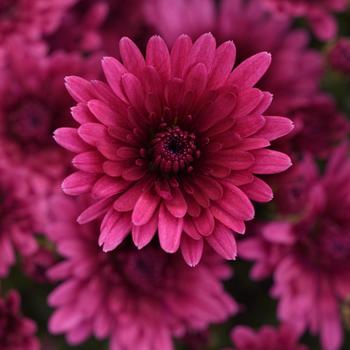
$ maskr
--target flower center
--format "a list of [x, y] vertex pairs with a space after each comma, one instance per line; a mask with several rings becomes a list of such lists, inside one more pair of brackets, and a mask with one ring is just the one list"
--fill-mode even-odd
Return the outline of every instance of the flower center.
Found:
[[9, 132], [16, 141], [25, 144], [39, 144], [41, 145], [46, 144], [51, 141], [51, 118], [49, 110], [44, 106], [42, 104], [35, 101], [28, 101], [9, 113], [7, 119], [7, 127]]
[[190, 172], [194, 169], [192, 165], [195, 158], [199, 158], [201, 152], [197, 149], [196, 142], [196, 136], [192, 133], [186, 132], [177, 127], [169, 127], [163, 131], [157, 133], [152, 142], [152, 148], [153, 164], [164, 173], [172, 173], [176, 174], [182, 170]]

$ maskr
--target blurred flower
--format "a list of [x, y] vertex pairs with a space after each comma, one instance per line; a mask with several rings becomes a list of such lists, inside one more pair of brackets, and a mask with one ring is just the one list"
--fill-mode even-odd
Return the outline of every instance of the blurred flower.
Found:
[[303, 153], [308, 152], [319, 158], [327, 158], [334, 148], [349, 135], [350, 128], [350, 124], [345, 115], [338, 111], [335, 103], [332, 97], [326, 94], [322, 94], [310, 99], [295, 110], [290, 113], [290, 117], [296, 126], [292, 133], [277, 142], [274, 146], [280, 150], [294, 155], [298, 158]]
[[56, 29], [64, 12], [75, 0], [1, 0], [0, 5], [0, 44], [10, 39], [12, 35], [20, 35], [30, 39], [38, 39], [41, 37], [50, 33]]
[[318, 51], [309, 48], [309, 39], [306, 30], [292, 29], [292, 22], [286, 18], [267, 11], [260, 0], [245, 1], [241, 0], [223, 0], [220, 5], [218, 14], [213, 0], [179, 0], [175, 2], [171, 0], [148, 0], [146, 10], [147, 18], [149, 22], [165, 39], [168, 43], [172, 44], [178, 35], [184, 32], [190, 35], [192, 39], [196, 39], [201, 33], [209, 31], [213, 32], [217, 40], [221, 43], [227, 40], [233, 40], [237, 48], [237, 59], [238, 63], [259, 52], [264, 51], [270, 52], [273, 58], [269, 69], [261, 80], [257, 83], [257, 87], [264, 91], [268, 91], [273, 94], [274, 98], [268, 112], [274, 115], [286, 115], [306, 102], [315, 95], [319, 93], [319, 85], [323, 70], [322, 56]]
[[57, 243], [58, 251], [65, 259], [49, 270], [49, 276], [54, 281], [64, 281], [49, 295], [49, 304], [56, 309], [49, 322], [49, 329], [54, 334], [65, 333], [69, 344], [74, 345], [82, 342], [92, 335], [99, 339], [110, 338], [110, 350], [122, 349], [173, 350], [172, 337], [181, 337], [189, 331], [204, 330], [212, 323], [223, 322], [231, 315], [237, 312], [238, 307], [232, 298], [223, 290], [222, 281], [231, 277], [231, 270], [218, 255], [206, 252], [199, 266], [192, 268], [187, 265], [179, 254], [168, 255], [160, 249], [150, 245], [139, 252], [133, 245], [126, 242], [116, 251], [105, 253], [99, 249], [97, 243], [99, 228], [96, 224], [78, 225], [74, 219], [77, 210], [76, 202], [61, 195], [51, 199], [51, 206], [56, 218], [52, 214], [47, 231], [51, 239]]
[[[350, 268], [348, 263], [350, 256], [350, 220], [348, 215], [350, 208], [350, 161], [346, 143], [335, 151], [329, 161], [324, 175], [321, 179], [318, 174], [317, 166], [310, 158], [300, 165], [300, 169], [294, 173], [295, 177], [294, 186], [291, 178], [285, 182], [280, 191], [281, 199], [285, 198], [284, 214], [279, 220], [273, 221], [263, 226], [259, 236], [243, 241], [239, 247], [239, 251], [243, 257], [257, 261], [261, 275], [255, 273], [255, 278], [266, 277], [266, 271], [271, 267], [270, 263], [265, 264], [264, 259], [270, 252], [259, 250], [265, 246], [260, 241], [266, 241], [270, 245], [274, 245], [276, 254], [280, 251], [279, 259], [275, 259], [273, 296], [279, 298], [278, 315], [282, 321], [292, 323], [296, 330], [301, 332], [308, 328], [314, 333], [320, 333], [322, 346], [326, 350], [335, 350], [340, 349], [342, 341], [342, 329], [339, 300], [346, 298], [350, 292]], [[288, 203], [292, 209], [288, 216]]]
[[50, 249], [43, 247], [39, 247], [35, 253], [27, 256], [23, 257], [21, 264], [22, 269], [27, 276], [31, 278], [38, 283], [48, 283], [49, 281], [47, 275], [47, 270], [55, 264], [57, 260], [54, 254]]
[[96, 62], [95, 58], [84, 59], [78, 54], [66, 54], [62, 52], [47, 55], [45, 44], [38, 43], [29, 43], [18, 37], [13, 37], [12, 41], [3, 46], [4, 52], [3, 61], [0, 66], [2, 81], [0, 88], [0, 136], [1, 146], [0, 155], [16, 166], [25, 168], [30, 171], [28, 181], [33, 182], [39, 181], [42, 188], [45, 179], [56, 180], [62, 178], [69, 162], [66, 152], [56, 145], [52, 137], [53, 130], [68, 123], [72, 124], [69, 114], [69, 108], [71, 101], [65, 90], [63, 81], [64, 75], [68, 72], [80, 74], [90, 77], [97, 77]]
[[78, 77], [67, 77], [67, 89], [79, 104], [71, 110], [73, 117], [82, 125], [78, 128], [62, 128], [55, 131], [55, 140], [64, 147], [79, 154], [73, 159], [73, 165], [80, 170], [66, 178], [62, 185], [64, 192], [70, 195], [91, 193], [95, 202], [79, 216], [78, 221], [82, 224], [104, 215], [99, 242], [105, 252], [115, 249], [131, 231], [134, 243], [140, 249], [150, 242], [157, 230], [161, 246], [166, 252], [173, 253], [180, 247], [187, 263], [192, 266], [198, 263], [202, 255], [204, 240], [226, 259], [235, 259], [236, 245], [232, 230], [244, 234], [244, 221], [254, 218], [254, 209], [250, 199], [260, 202], [268, 202], [272, 197], [272, 191], [267, 184], [253, 175], [278, 173], [290, 167], [290, 158], [282, 153], [267, 149], [269, 142], [290, 132], [293, 124], [286, 118], [261, 116], [272, 100], [271, 94], [252, 88], [269, 67], [271, 56], [265, 52], [252, 56], [231, 72], [235, 57], [235, 48], [232, 42], [226, 42], [216, 49], [216, 43], [212, 34], [204, 34], [194, 44], [186, 34], [179, 37], [170, 54], [163, 40], [156, 35], [148, 41], [146, 62], [135, 44], [126, 37], [119, 42], [124, 65], [112, 57], [104, 58], [102, 64], [109, 85], [99, 81], [90, 82]]
[[28, 187], [23, 171], [13, 169], [1, 159], [0, 161], [0, 278], [8, 275], [9, 269], [16, 261], [16, 252], [24, 256], [32, 254], [36, 251], [37, 245], [33, 235], [38, 224], [35, 207], [35, 198]]
[[296, 333], [291, 328], [286, 325], [282, 325], [277, 329], [270, 326], [263, 326], [258, 332], [248, 327], [244, 326], [238, 326], [234, 328], [231, 334], [232, 341], [235, 347], [235, 350], [282, 350], [280, 349], [289, 350], [308, 350], [306, 346], [298, 344], [298, 338]]
[[305, 0], [264, 0], [272, 9], [293, 17], [306, 17], [317, 37], [321, 40], [329, 40], [335, 37], [337, 33], [337, 22], [333, 15], [335, 13], [343, 11], [347, 8], [348, 4], [347, 0], [319, 0], [315, 1]]
[[32, 350], [40, 350], [40, 345], [38, 339], [34, 336], [37, 329], [35, 324], [32, 320], [23, 317], [20, 313], [20, 295], [15, 291], [10, 291], [6, 298], [0, 298], [0, 350], [17, 350], [21, 349]]
[[331, 65], [333, 69], [350, 76], [350, 40], [344, 37], [339, 39], [331, 49], [328, 55], [328, 58]]

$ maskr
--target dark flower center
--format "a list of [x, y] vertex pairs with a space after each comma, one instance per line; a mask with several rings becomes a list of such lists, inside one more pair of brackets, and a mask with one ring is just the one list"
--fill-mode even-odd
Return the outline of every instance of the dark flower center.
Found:
[[31, 101], [31, 100], [24, 103], [9, 113], [7, 117], [7, 128], [9, 133], [16, 141], [26, 145], [30, 144], [45, 145], [51, 141], [51, 131], [52, 127], [51, 122], [52, 122], [50, 112], [46, 107], [46, 106], [36, 101]]
[[163, 131], [158, 132], [155, 136], [152, 142], [152, 150], [153, 164], [164, 173], [172, 173], [176, 174], [182, 170], [189, 172], [193, 171], [193, 166], [192, 166], [194, 159], [200, 157], [200, 152], [197, 148], [196, 143], [196, 136], [192, 133], [183, 130], [176, 126], [177, 127], [169, 127]]

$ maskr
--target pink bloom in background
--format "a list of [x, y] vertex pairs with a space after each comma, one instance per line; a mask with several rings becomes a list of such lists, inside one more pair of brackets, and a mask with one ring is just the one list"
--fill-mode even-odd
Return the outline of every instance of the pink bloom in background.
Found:
[[75, 0], [1, 0], [0, 5], [0, 44], [8, 40], [13, 35], [21, 35], [30, 39], [37, 39], [54, 31], [58, 25], [64, 13]]
[[46, 47], [42, 44], [27, 43], [23, 38], [15, 37], [4, 46], [3, 62], [0, 66], [2, 81], [0, 88], [0, 125], [1, 157], [5, 157], [14, 166], [27, 168], [30, 182], [40, 182], [41, 189], [47, 179], [58, 181], [63, 177], [69, 162], [67, 155], [54, 141], [52, 137], [53, 132], [57, 127], [69, 124], [73, 124], [69, 114], [70, 98], [67, 94], [63, 83], [64, 75], [68, 72], [80, 74], [89, 77], [95, 77], [98, 73], [95, 57], [86, 59], [77, 54], [67, 54], [59, 52], [48, 55], [46, 51]]
[[338, 148], [331, 157], [323, 177], [319, 177], [317, 167], [311, 158], [306, 159], [297, 169], [284, 179], [277, 195], [284, 203], [280, 220], [271, 222], [262, 227], [261, 234], [254, 238], [242, 241], [239, 250], [243, 257], [256, 261], [254, 278], [266, 277], [268, 271], [271, 267], [268, 250], [263, 251], [264, 243], [268, 246], [274, 246], [276, 257], [273, 275], [274, 279], [272, 295], [279, 299], [278, 316], [281, 320], [291, 323], [298, 332], [308, 329], [313, 333], [320, 333], [323, 350], [337, 350], [341, 348], [342, 338], [342, 328], [339, 301], [345, 299], [350, 293], [350, 220], [348, 213], [350, 209], [350, 162], [346, 143]]
[[329, 40], [334, 38], [337, 33], [337, 22], [333, 15], [335, 13], [345, 11], [348, 4], [347, 0], [269, 0], [265, 0], [266, 4], [273, 10], [292, 17], [306, 17], [308, 20], [316, 36], [321, 40]]
[[0, 350], [17, 350], [21, 349], [32, 350], [40, 350], [40, 344], [35, 335], [37, 329], [35, 323], [31, 320], [22, 316], [20, 312], [20, 297], [17, 291], [10, 291], [6, 298], [0, 298]]
[[62, 128], [55, 131], [55, 138], [58, 143], [77, 154], [72, 163], [79, 170], [66, 178], [62, 185], [64, 192], [71, 195], [91, 194], [94, 201], [77, 219], [82, 224], [103, 216], [99, 241], [105, 252], [115, 249], [130, 232], [136, 246], [141, 249], [151, 241], [157, 230], [161, 247], [167, 252], [174, 253], [180, 248], [188, 265], [194, 266], [200, 261], [204, 241], [226, 259], [234, 259], [236, 255], [236, 243], [232, 232], [245, 233], [244, 221], [254, 218], [254, 208], [250, 200], [267, 203], [273, 196], [269, 186], [255, 175], [276, 173], [286, 170], [291, 164], [289, 157], [282, 153], [267, 149], [271, 141], [290, 132], [292, 124], [287, 118], [261, 116], [271, 103], [272, 96], [253, 87], [270, 65], [270, 54], [263, 52], [251, 57], [232, 71], [235, 59], [235, 45], [228, 41], [217, 48], [212, 34], [204, 34], [193, 44], [189, 36], [183, 35], [178, 38], [170, 53], [163, 40], [156, 35], [149, 40], [145, 60], [133, 42], [127, 38], [120, 40], [120, 50], [124, 65], [112, 57], [104, 57], [102, 64], [108, 84], [98, 81], [90, 82], [78, 77], [68, 77], [66, 83], [68, 90], [78, 103], [72, 110], [73, 118], [82, 125], [78, 128]]
[[51, 214], [47, 229], [49, 236], [57, 245], [58, 251], [65, 259], [48, 271], [52, 281], [63, 281], [49, 296], [49, 304], [56, 309], [49, 322], [49, 329], [54, 334], [65, 333], [69, 345], [79, 344], [91, 336], [101, 339], [110, 338], [110, 350], [122, 349], [127, 350], [141, 349], [148, 350], [173, 350], [172, 337], [182, 337], [189, 331], [204, 330], [212, 323], [222, 322], [239, 310], [237, 304], [223, 289], [222, 282], [230, 277], [232, 272], [229, 266], [217, 255], [207, 251], [200, 265], [194, 268], [189, 267], [179, 254], [170, 255], [151, 245], [140, 251], [126, 241], [117, 251], [105, 253], [99, 249], [97, 243], [100, 228], [95, 224], [79, 225], [74, 221], [78, 210], [77, 202], [62, 195], [57, 195], [50, 199]]
[[246, 326], [236, 326], [232, 331], [231, 336], [234, 347], [234, 350], [305, 350], [309, 350], [306, 346], [298, 344], [298, 336], [288, 325], [281, 325], [277, 329], [271, 326], [263, 326], [260, 330], [256, 331]]
[[350, 128], [350, 124], [346, 116], [338, 110], [335, 102], [331, 95], [321, 94], [310, 99], [295, 110], [291, 112], [290, 116], [296, 126], [291, 134], [277, 142], [274, 146], [279, 149], [295, 155], [297, 159], [303, 152], [308, 152], [319, 158], [327, 158], [334, 148], [336, 146], [349, 135]]
[[[241, 0], [222, 0], [218, 14], [213, 1], [191, 0], [182, 0], [176, 1], [174, 6], [172, 0], [151, 0], [147, 3], [146, 12], [148, 21], [165, 39], [168, 43], [172, 44], [178, 35], [184, 32], [190, 35], [193, 40], [204, 32], [210, 31], [214, 33], [217, 40], [221, 43], [227, 40], [233, 40], [237, 49], [237, 59], [239, 63], [258, 52], [265, 51], [271, 52], [273, 58], [269, 69], [257, 85], [262, 91], [268, 91], [273, 94], [274, 98], [268, 112], [277, 115], [287, 115], [314, 96], [319, 93], [319, 85], [323, 70], [322, 57], [318, 52], [309, 48], [309, 42], [308, 33], [304, 30], [296, 30], [291, 28], [292, 24], [290, 20], [267, 11], [260, 0], [245, 1]], [[192, 10], [184, 12], [184, 7]]]
[[339, 39], [331, 49], [328, 55], [328, 59], [333, 69], [350, 76], [350, 40], [344, 37]]
[[27, 256], [35, 253], [37, 246], [34, 236], [35, 229], [38, 228], [39, 222], [36, 211], [36, 198], [31, 191], [26, 181], [26, 175], [23, 170], [14, 169], [0, 159], [0, 251], [0, 278], [7, 276], [10, 268], [16, 261], [16, 252], [23, 256]]

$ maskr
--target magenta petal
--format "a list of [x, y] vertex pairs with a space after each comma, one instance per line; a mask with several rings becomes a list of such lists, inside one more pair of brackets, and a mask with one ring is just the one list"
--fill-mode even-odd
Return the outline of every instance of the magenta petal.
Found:
[[89, 109], [100, 122], [109, 127], [111, 127], [116, 126], [117, 122], [118, 116], [115, 111], [114, 111], [108, 106], [103, 102], [99, 100], [90, 100], [87, 105]]
[[262, 92], [258, 89], [253, 88], [249, 88], [242, 91], [240, 91], [239, 95], [238, 93], [236, 106], [233, 114], [235, 118], [239, 119], [242, 118], [246, 117], [248, 115], [257, 107], [264, 96]]
[[206, 208], [201, 209], [201, 213], [197, 218], [193, 218], [193, 221], [198, 231], [201, 235], [206, 236], [210, 235], [213, 231], [215, 223], [214, 218], [212, 214], [210, 209]]
[[109, 85], [112, 89], [115, 94], [120, 98], [124, 100], [125, 99], [124, 94], [121, 88], [121, 76], [128, 71], [126, 69], [117, 59], [110, 57], [104, 57], [102, 61], [102, 67], [105, 75]]
[[[207, 85], [207, 80], [208, 78], [206, 66], [202, 63], [198, 63], [191, 68], [185, 80], [185, 103], [191, 105], [189, 101], [198, 99], [204, 92]], [[188, 96], [192, 96], [189, 100]]]
[[54, 138], [57, 143], [68, 150], [76, 153], [81, 152], [83, 152], [87, 150], [89, 146], [85, 143], [82, 140], [79, 136], [77, 132], [77, 129], [73, 128], [60, 128], [55, 130], [54, 134]]
[[255, 179], [251, 183], [241, 186], [241, 189], [247, 194], [249, 198], [255, 201], [264, 203], [269, 201], [273, 199], [273, 194], [272, 190], [270, 186], [260, 179], [256, 177], [253, 178]]
[[266, 72], [271, 62], [271, 55], [266, 52], [262, 52], [248, 58], [244, 61], [237, 67], [233, 71], [230, 76], [229, 81], [230, 84], [238, 86], [241, 88], [246, 88], [254, 86], [261, 78]]
[[266, 118], [265, 116], [265, 125], [253, 136], [258, 137], [263, 137], [271, 141], [288, 134], [289, 132], [293, 130], [293, 123], [290, 119], [282, 117], [271, 116], [267, 116]]
[[193, 65], [197, 63], [202, 63], [206, 66], [208, 71], [210, 71], [215, 57], [216, 49], [216, 41], [211, 33], [207, 33], [200, 36], [194, 43], [190, 51], [187, 61], [186, 66], [188, 70]]
[[65, 178], [65, 179], [62, 184], [62, 188], [63, 192], [69, 195], [78, 195], [89, 192], [98, 178], [98, 176], [94, 174], [91, 174], [80, 171], [78, 171]]
[[284, 171], [290, 167], [292, 163], [289, 157], [285, 154], [277, 151], [265, 149], [258, 150], [252, 151], [255, 157], [255, 163], [251, 170], [256, 174], [271, 174], [278, 173]]
[[212, 213], [217, 220], [229, 228], [238, 233], [243, 234], [245, 233], [245, 225], [243, 220], [242, 219], [238, 219], [219, 206], [217, 205], [212, 205], [211, 208]]
[[180, 245], [181, 238], [183, 225], [183, 218], [179, 219], [170, 214], [164, 205], [161, 205], [160, 208], [159, 213], [158, 232], [160, 244], [163, 250], [169, 253], [175, 253], [178, 249]]
[[80, 77], [76, 76], [69, 76], [65, 78], [65, 85], [68, 91], [73, 98], [78, 102], [86, 102], [94, 98], [93, 89], [90, 82]]
[[228, 228], [217, 222], [215, 226], [214, 232], [210, 236], [206, 237], [206, 240], [211, 247], [220, 255], [224, 258], [230, 260], [235, 260], [237, 253], [237, 248], [235, 239], [232, 232]]
[[134, 244], [138, 247], [136, 248], [141, 249], [145, 246], [151, 241], [155, 234], [157, 229], [158, 223], [158, 216], [156, 212], [155, 212], [150, 220], [144, 225], [140, 226], [135, 226], [135, 224], [132, 228], [132, 237]]
[[129, 183], [120, 178], [113, 178], [105, 175], [99, 179], [94, 185], [92, 189], [92, 194], [95, 198], [99, 198], [108, 197], [115, 195], [122, 192], [128, 187]]
[[177, 188], [174, 188], [172, 192], [172, 198], [169, 200], [163, 201], [166, 206], [169, 212], [175, 217], [180, 218], [185, 216], [187, 212], [187, 204], [185, 200], [181, 190]]
[[243, 137], [247, 137], [252, 135], [254, 134], [264, 126], [265, 122], [265, 118], [262, 116], [257, 116], [253, 115], [251, 116], [247, 116], [243, 118], [238, 119], [236, 122], [235, 126], [235, 130], [239, 135]]
[[77, 219], [78, 224], [84, 224], [94, 220], [99, 217], [103, 215], [108, 209], [113, 201], [113, 198], [105, 198], [101, 200], [88, 207], [88, 208], [83, 211]]
[[122, 211], [124, 212], [133, 210], [136, 204], [136, 203], [141, 196], [146, 186], [145, 182], [140, 181], [128, 189], [122, 194], [121, 194], [118, 198], [114, 203], [114, 208], [118, 211]]
[[181, 252], [184, 259], [189, 266], [193, 267], [197, 265], [201, 259], [203, 252], [203, 248], [204, 244], [202, 239], [198, 240], [194, 240], [188, 236], [187, 235], [183, 235], [181, 242]]
[[213, 65], [212, 71], [210, 73], [209, 81], [208, 86], [212, 89], [216, 89], [221, 86], [225, 83], [234, 65], [236, 57], [236, 47], [232, 41], [227, 41], [219, 46], [217, 49], [215, 59]]
[[183, 72], [187, 61], [188, 55], [192, 47], [192, 42], [189, 36], [184, 34], [181, 34], [176, 40], [172, 48], [171, 53], [171, 59], [172, 77], [181, 78], [183, 78]]
[[145, 66], [145, 61], [143, 55], [133, 41], [126, 37], [124, 37], [120, 40], [119, 45], [120, 55], [121, 55], [124, 65], [128, 71], [136, 75], [136, 76], [140, 76]]
[[81, 138], [87, 143], [93, 146], [97, 146], [95, 145], [102, 140], [109, 140], [110, 138], [108, 136], [106, 127], [101, 124], [97, 123], [85, 123], [78, 128], [78, 133]]
[[95, 151], [90, 151], [88, 152], [79, 153], [79, 154], [73, 158], [72, 163], [75, 167], [83, 171], [90, 173], [102, 173], [103, 171], [102, 167], [103, 161], [103, 157], [101, 157], [100, 153], [99, 153]]
[[149, 39], [147, 44], [146, 55], [146, 61], [147, 65], [153, 66], [158, 72], [164, 82], [170, 78], [170, 73], [171, 69], [170, 64], [170, 57], [168, 48], [166, 44], [163, 39], [159, 36], [154, 36]]
[[140, 226], [145, 224], [151, 219], [157, 208], [160, 201], [160, 197], [154, 192], [155, 191], [151, 189], [142, 193], [135, 205], [132, 215], [132, 221], [134, 225]]
[[130, 103], [137, 111], [141, 111], [144, 106], [144, 94], [142, 86], [138, 78], [134, 75], [130, 73], [125, 73], [122, 77], [122, 85], [126, 95]]
[[106, 252], [113, 250], [121, 243], [131, 230], [131, 224], [130, 215], [126, 214], [119, 214], [113, 210], [113, 214], [109, 216], [108, 213], [102, 222], [101, 227], [101, 233], [99, 239], [99, 245], [103, 245], [103, 251]]

